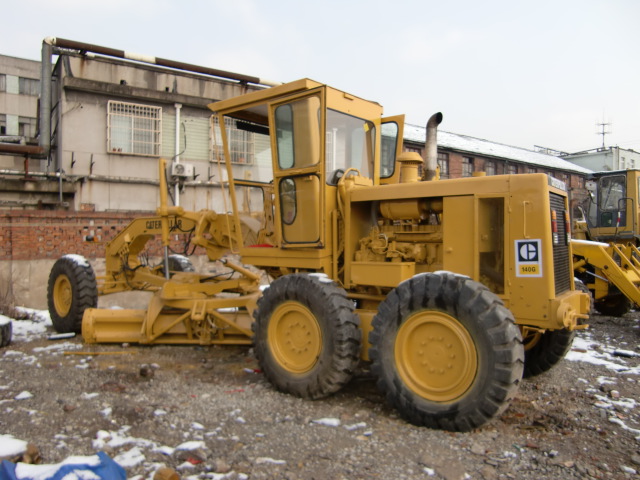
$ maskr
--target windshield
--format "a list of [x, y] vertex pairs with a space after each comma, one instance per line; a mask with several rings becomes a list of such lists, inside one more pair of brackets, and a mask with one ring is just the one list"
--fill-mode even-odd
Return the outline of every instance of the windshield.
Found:
[[339, 169], [344, 170], [351, 168], [357, 168], [362, 176], [372, 177], [375, 146], [375, 128], [372, 122], [329, 109], [327, 113], [326, 148], [326, 170], [328, 180], [332, 178], [331, 173]]

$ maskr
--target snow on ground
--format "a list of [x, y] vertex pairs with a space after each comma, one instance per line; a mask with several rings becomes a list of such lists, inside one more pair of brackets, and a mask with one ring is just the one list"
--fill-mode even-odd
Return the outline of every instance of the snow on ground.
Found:
[[13, 320], [12, 325], [12, 342], [22, 342], [36, 338], [46, 337], [51, 331], [52, 323], [48, 311], [28, 309], [21, 307], [15, 308], [21, 316], [27, 317], [27, 319], [21, 320]]
[[[619, 382], [626, 381], [639, 382], [640, 367], [629, 367], [627, 360], [640, 355], [631, 349], [619, 349], [610, 345], [615, 342], [599, 343], [588, 330], [578, 332], [572, 348], [566, 357], [567, 361], [588, 363], [601, 366], [611, 371], [611, 375], [598, 377], [594, 387], [585, 379], [576, 379], [580, 383], [585, 384], [586, 391], [593, 394], [595, 399], [594, 407], [608, 412], [610, 422], [619, 426], [621, 430], [629, 432], [640, 442], [640, 430], [629, 427], [615, 413], [616, 407], [634, 411], [640, 405], [636, 399], [602, 395], [598, 387], [605, 385], [614, 387]], [[124, 425], [113, 431], [100, 431], [92, 444], [97, 451], [106, 447], [131, 446], [129, 450], [115, 457], [115, 461], [125, 468], [132, 467], [144, 463], [148, 471], [152, 471], [163, 466], [146, 462], [145, 451], [159, 452], [169, 456], [177, 450], [188, 450], [192, 448], [202, 448], [205, 443], [197, 441], [174, 446], [161, 445], [149, 440], [128, 436], [131, 427]], [[38, 338], [48, 337], [52, 326], [48, 312], [28, 309], [21, 309], [19, 313], [28, 318], [23, 320], [13, 320], [13, 343], [19, 343]], [[14, 457], [24, 452], [26, 448], [26, 442], [0, 433], [0, 457]], [[319, 418], [311, 421], [315, 425], [333, 428], [359, 429], [368, 427], [363, 423], [342, 426], [338, 418]], [[71, 343], [58, 341], [46, 347], [34, 348], [33, 353], [46, 351], [52, 354], [80, 347]], [[245, 475], [232, 472], [228, 474], [209, 474], [205, 477], [199, 475], [185, 476], [185, 480], [194, 480], [200, 478], [214, 478], [221, 480], [233, 475], [237, 478], [248, 478]], [[32, 364], [38, 362], [35, 357], [13, 350], [9, 347], [2, 352], [2, 356], [21, 355], [24, 361]], [[190, 435], [202, 435], [203, 425], [192, 423]], [[282, 464], [283, 460], [264, 457], [257, 460], [266, 463]], [[242, 418], [239, 410], [235, 410], [229, 415], [238, 421]], [[14, 399], [29, 398], [31, 392], [23, 392]], [[185, 464], [178, 467], [184, 476], [190, 466]], [[94, 398], [98, 393], [85, 393], [86, 398]], [[164, 410], [156, 410], [155, 415], [167, 415]], [[110, 411], [103, 411], [102, 415], [109, 415]], [[204, 435], [217, 435], [216, 431]], [[142, 480], [134, 476], [131, 480]], [[0, 316], [1, 323], [5, 317]]]

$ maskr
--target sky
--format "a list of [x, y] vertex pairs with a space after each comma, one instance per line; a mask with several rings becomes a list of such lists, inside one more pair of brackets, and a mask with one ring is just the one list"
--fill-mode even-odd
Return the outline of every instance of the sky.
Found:
[[307, 77], [383, 105], [386, 115], [405, 114], [407, 123], [424, 126], [430, 115], [440, 110], [444, 116], [442, 130], [531, 149], [536, 145], [572, 153], [602, 146], [601, 124], [606, 123], [605, 145], [640, 151], [640, 64], [636, 50], [640, 44], [640, 0], [484, 0], [366, 0], [326, 0], [320, 3], [301, 0], [112, 0], [106, 1], [78, 0], [23, 0], [4, 4], [0, 16], [0, 54], [39, 60], [42, 38], [53, 36], [284, 82]]

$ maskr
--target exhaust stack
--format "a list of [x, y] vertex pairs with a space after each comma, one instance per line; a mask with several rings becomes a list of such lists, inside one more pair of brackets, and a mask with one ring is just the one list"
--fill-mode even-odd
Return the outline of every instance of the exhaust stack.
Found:
[[430, 117], [427, 123], [426, 128], [425, 156], [423, 166], [423, 171], [422, 180], [431, 181], [436, 178], [437, 170], [437, 133], [438, 125], [443, 121], [443, 116], [441, 112], [437, 112]]

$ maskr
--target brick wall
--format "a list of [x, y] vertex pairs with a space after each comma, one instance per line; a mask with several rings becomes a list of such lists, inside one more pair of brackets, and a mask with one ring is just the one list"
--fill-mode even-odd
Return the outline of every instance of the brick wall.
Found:
[[[54, 260], [65, 254], [79, 254], [89, 259], [103, 258], [105, 254], [105, 244], [112, 239], [129, 224], [131, 220], [138, 217], [153, 216], [154, 212], [76, 212], [27, 210], [0, 210], [0, 260]], [[155, 257], [163, 255], [159, 237], [147, 245], [149, 257]], [[172, 235], [172, 249], [178, 253], [184, 252], [185, 235]]]

